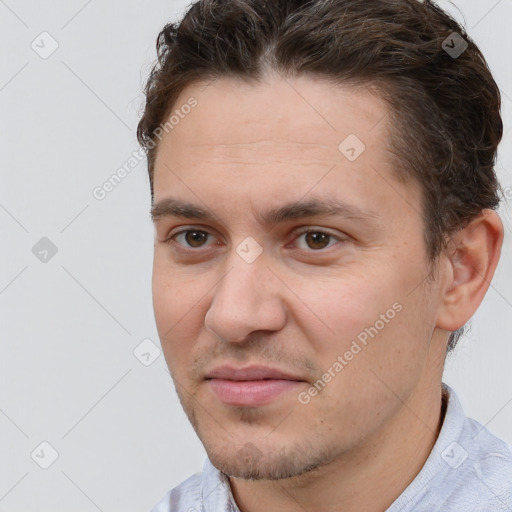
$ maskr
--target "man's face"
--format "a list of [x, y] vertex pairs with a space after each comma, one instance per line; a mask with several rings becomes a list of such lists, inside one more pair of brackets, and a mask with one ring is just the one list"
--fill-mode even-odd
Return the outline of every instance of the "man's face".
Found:
[[[231, 476], [273, 479], [301, 474], [375, 443], [404, 410], [420, 402], [435, 369], [431, 346], [438, 305], [435, 286], [425, 284], [428, 271], [420, 210], [420, 190], [414, 183], [404, 184], [395, 179], [388, 144], [390, 126], [386, 103], [366, 90], [336, 86], [311, 78], [288, 80], [270, 76], [264, 84], [250, 85], [225, 77], [212, 83], [188, 86], [173, 107], [183, 116], [162, 139], [155, 166], [154, 200], [162, 206], [157, 215], [153, 281], [153, 298], [156, 321], [165, 357], [183, 406], [214, 465]], [[170, 215], [170, 198], [202, 209], [209, 215]], [[313, 213], [312, 204], [344, 204], [337, 213]], [[181, 109], [192, 96], [198, 105]], [[298, 202], [308, 203], [308, 207], [284, 208]], [[215, 373], [222, 366], [227, 373]]]

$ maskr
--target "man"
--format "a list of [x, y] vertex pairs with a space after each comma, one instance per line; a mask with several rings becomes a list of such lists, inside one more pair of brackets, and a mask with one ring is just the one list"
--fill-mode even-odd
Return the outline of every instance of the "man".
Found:
[[201, 0], [193, 4], [180, 23], [167, 25], [157, 39], [158, 60], [146, 86], [146, 108], [138, 128], [139, 141], [147, 149], [155, 228], [153, 291], [155, 316], [163, 350], [182, 405], [208, 454], [203, 470], [169, 492], [153, 510], [187, 512], [481, 511], [512, 510], [512, 450], [465, 414], [453, 390], [441, 383], [445, 357], [482, 301], [498, 263], [504, 230], [496, 211], [499, 201], [494, 162], [502, 131], [499, 91], [479, 50], [454, 20], [428, 0]]

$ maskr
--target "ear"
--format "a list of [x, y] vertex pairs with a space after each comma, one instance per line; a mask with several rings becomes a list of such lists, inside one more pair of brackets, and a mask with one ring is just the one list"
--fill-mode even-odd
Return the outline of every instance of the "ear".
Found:
[[486, 209], [465, 228], [456, 233], [450, 241], [446, 251], [442, 258], [442, 267], [443, 281], [441, 286], [437, 319], [437, 327], [447, 331], [455, 331], [464, 325], [473, 315], [481, 303], [490, 284], [499, 260], [504, 235], [503, 224], [498, 214], [492, 210]]

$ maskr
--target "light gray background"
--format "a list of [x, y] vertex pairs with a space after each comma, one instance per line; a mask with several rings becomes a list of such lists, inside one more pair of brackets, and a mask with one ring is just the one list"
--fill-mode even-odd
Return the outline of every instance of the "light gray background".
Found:
[[[0, 131], [1, 156], [0, 218], [1, 244], [0, 289], [1, 350], [0, 361], [0, 511], [144, 511], [156, 503], [166, 491], [200, 469], [205, 453], [180, 407], [161, 354], [147, 367], [132, 353], [145, 338], [159, 345], [151, 304], [152, 227], [149, 219], [150, 195], [144, 160], [102, 201], [93, 198], [92, 190], [102, 184], [139, 149], [134, 133], [143, 101], [142, 88], [155, 55], [154, 40], [164, 24], [182, 13], [187, 4], [181, 1], [52, 1], [0, 0], [1, 65], [0, 70]], [[472, 330], [447, 364], [445, 381], [457, 390], [467, 413], [512, 444], [512, 345], [509, 338], [512, 327], [511, 192], [508, 188], [508, 204], [500, 210], [507, 228], [502, 260], [485, 300], [472, 323]], [[504, 187], [512, 187], [512, 72], [509, 53], [512, 0], [458, 0], [469, 32], [482, 49], [502, 91], [505, 132], [497, 168]], [[42, 237], [48, 237], [59, 251], [44, 263], [31, 250]], [[38, 36], [45, 30], [58, 42], [58, 49], [45, 60], [31, 48], [32, 43], [47, 52], [52, 41]], [[47, 470], [40, 467], [51, 462], [52, 449], [43, 443], [48, 442], [59, 456]], [[462, 14], [446, 2], [439, 3], [462, 20]], [[158, 354], [155, 347], [143, 359], [144, 363]]]

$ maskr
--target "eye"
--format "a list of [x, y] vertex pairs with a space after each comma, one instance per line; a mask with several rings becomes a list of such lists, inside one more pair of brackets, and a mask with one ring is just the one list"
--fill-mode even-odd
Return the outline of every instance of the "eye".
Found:
[[175, 244], [183, 247], [189, 249], [198, 249], [207, 246], [208, 237], [211, 237], [211, 234], [203, 230], [197, 229], [186, 229], [173, 234], [164, 241], [169, 244]]
[[[307, 251], [320, 251], [345, 240], [339, 236], [316, 228], [309, 227], [298, 234], [293, 243], [298, 248]], [[218, 244], [213, 236], [209, 232], [199, 229], [191, 228], [179, 231], [169, 236], [164, 242], [168, 244], [173, 244], [185, 250], [195, 250]]]
[[298, 248], [311, 251], [320, 251], [344, 240], [340, 237], [335, 235], [315, 228], [309, 228], [301, 232], [295, 240], [294, 243], [298, 243], [296, 242], [304, 239], [305, 245], [299, 246]]

